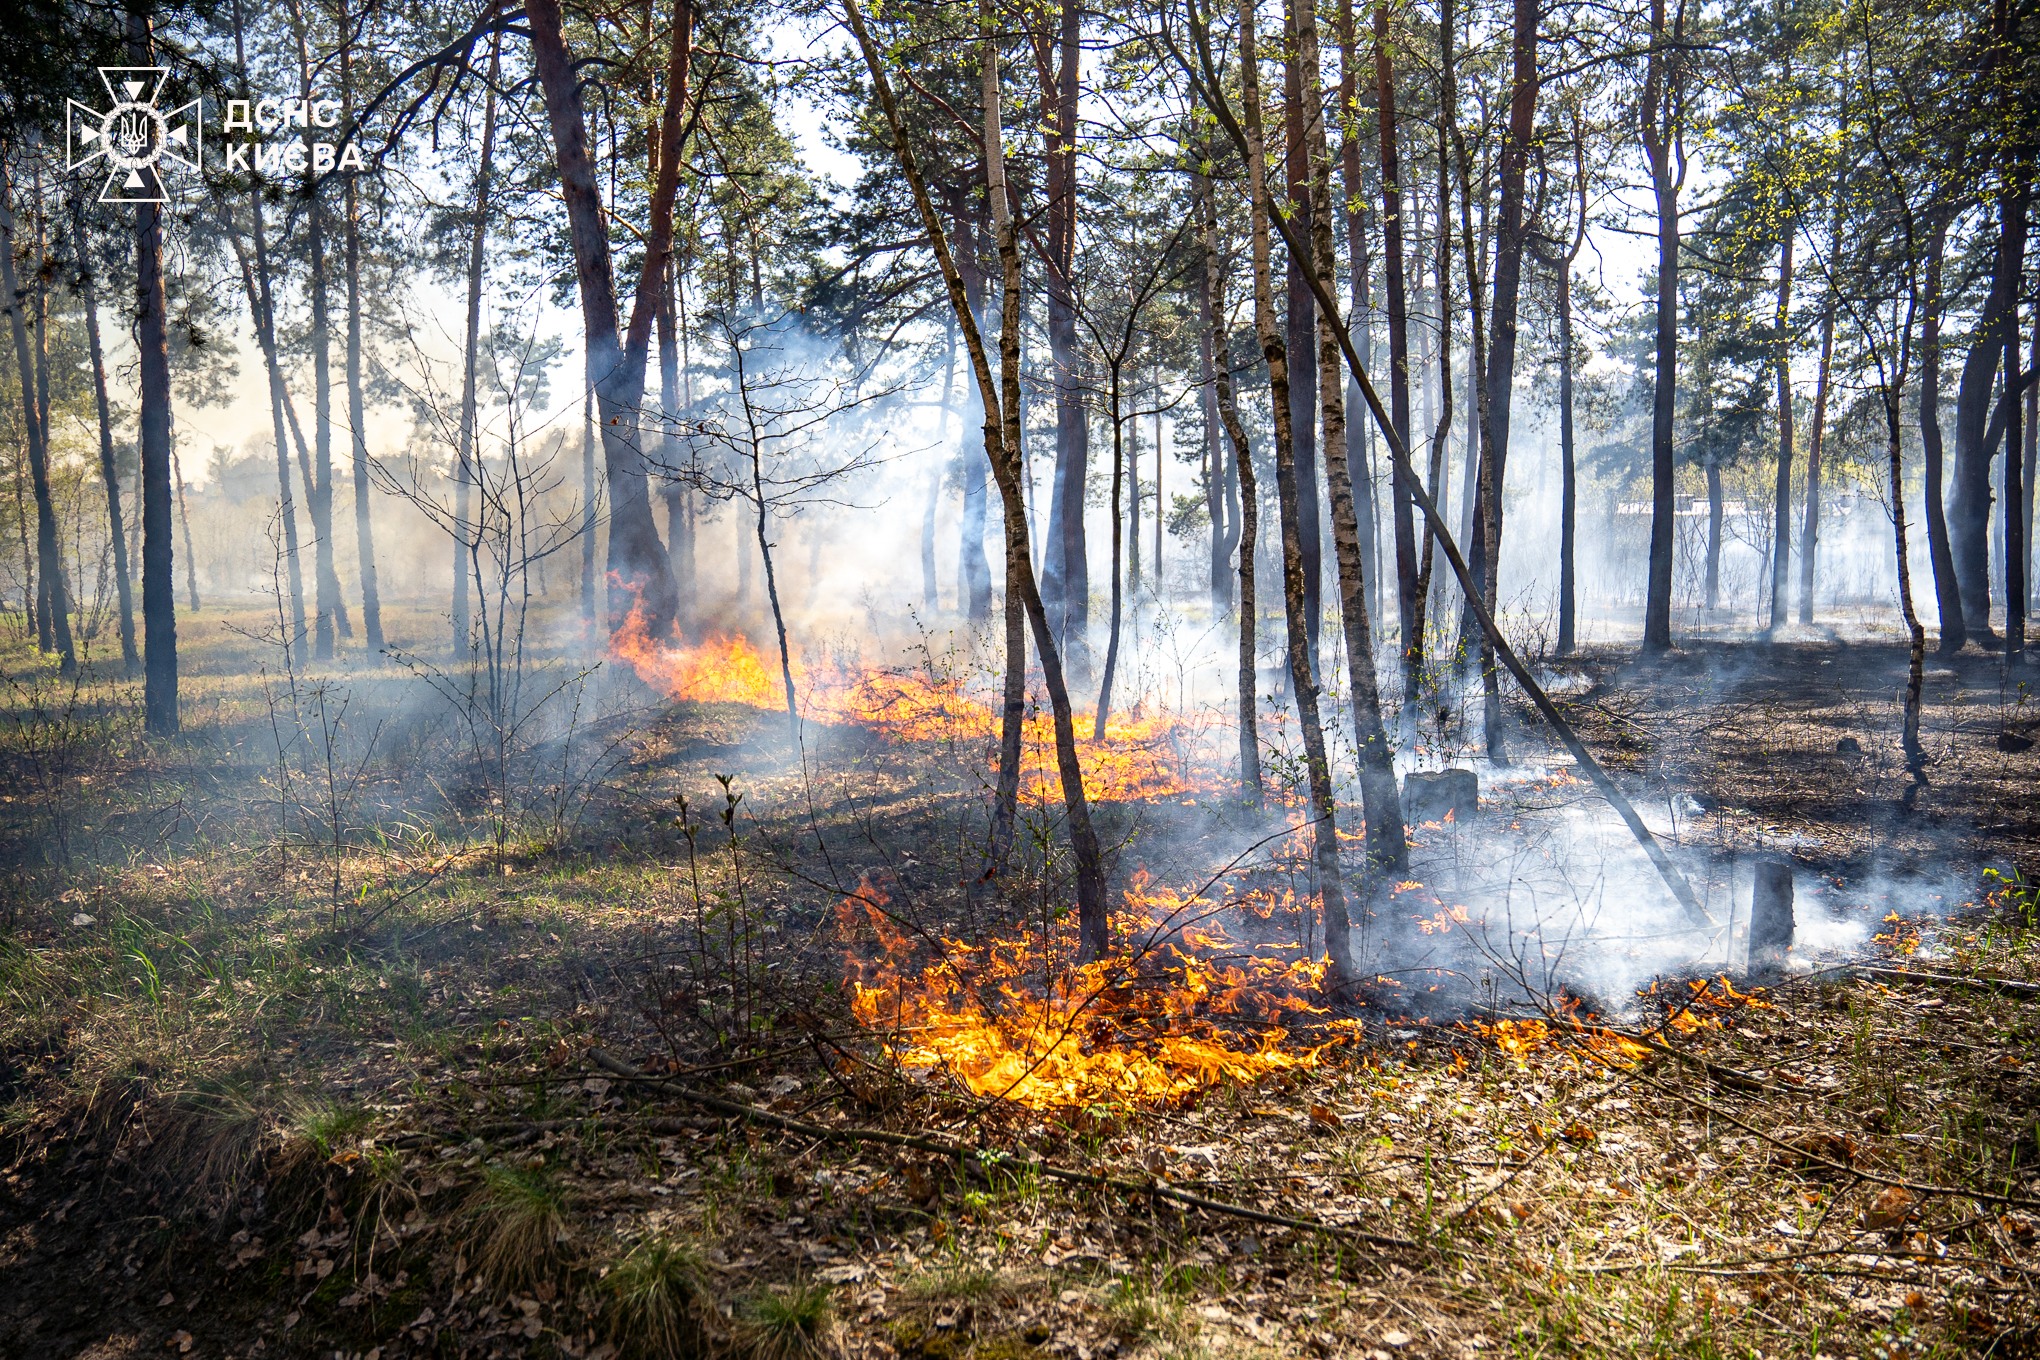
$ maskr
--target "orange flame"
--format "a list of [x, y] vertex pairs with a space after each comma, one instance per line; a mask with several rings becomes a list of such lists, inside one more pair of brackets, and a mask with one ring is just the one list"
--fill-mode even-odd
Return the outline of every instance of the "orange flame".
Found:
[[[996, 743], [1000, 730], [995, 707], [964, 692], [961, 682], [902, 670], [809, 665], [797, 654], [791, 664], [798, 701], [806, 717], [819, 722], [861, 725], [896, 740]], [[767, 656], [741, 634], [711, 635], [695, 643], [674, 643], [652, 636], [636, 604], [611, 639], [610, 652], [649, 685], [678, 702], [739, 704], [765, 710], [784, 710], [785, 691], [776, 656]], [[1093, 714], [1074, 714], [1078, 752], [1088, 798], [1129, 801], [1179, 797], [1215, 789], [1217, 783], [1192, 771], [1190, 743], [1176, 718], [1137, 708], [1108, 723], [1103, 741], [1092, 741]], [[1038, 704], [1023, 722], [1021, 765], [1022, 796], [1039, 804], [1062, 795], [1052, 715]]]
[[886, 1032], [886, 1052], [904, 1068], [949, 1075], [977, 1095], [1004, 1099], [1038, 1111], [1174, 1105], [1221, 1081], [1252, 1082], [1275, 1072], [1312, 1067], [1336, 1037], [1316, 1044], [1290, 1044], [1294, 1020], [1322, 1013], [1312, 1002], [1325, 966], [1295, 946], [1246, 946], [1228, 936], [1211, 906], [1150, 885], [1144, 872], [1138, 873], [1113, 924], [1121, 946], [1109, 959], [1075, 964], [1076, 923], [1058, 922], [1045, 936], [1009, 931], [976, 946], [952, 939], [920, 940], [889, 913], [890, 897], [868, 877], [836, 908], [854, 1014], [864, 1025]]

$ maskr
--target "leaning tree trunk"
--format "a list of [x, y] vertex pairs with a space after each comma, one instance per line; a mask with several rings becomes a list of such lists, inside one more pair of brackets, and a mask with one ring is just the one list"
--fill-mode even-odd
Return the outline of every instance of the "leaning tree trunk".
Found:
[[107, 504], [110, 544], [115, 569], [118, 609], [118, 630], [125, 671], [131, 676], [140, 670], [141, 660], [135, 637], [130, 562], [115, 448], [98, 309], [82, 200], [73, 200], [73, 237], [79, 265], [78, 289], [85, 316], [97, 418], [99, 426], [100, 464]]
[[24, 316], [27, 298], [19, 283], [15, 257], [17, 245], [13, 185], [2, 156], [0, 161], [0, 260], [0, 283], [4, 285], [14, 338], [37, 523], [37, 580], [45, 602], [40, 610], [39, 631], [48, 633], [46, 645], [60, 653], [62, 675], [75, 675], [77, 660], [69, 622], [69, 600], [63, 572], [57, 520], [49, 480], [48, 432], [36, 385], [37, 368]]

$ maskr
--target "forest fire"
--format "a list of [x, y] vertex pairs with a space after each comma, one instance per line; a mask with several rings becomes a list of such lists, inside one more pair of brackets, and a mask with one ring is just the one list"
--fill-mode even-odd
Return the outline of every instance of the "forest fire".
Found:
[[[1251, 1082], [1277, 1072], [1313, 1067], [1324, 1049], [1352, 1035], [1355, 1022], [1328, 1018], [1314, 1000], [1324, 967], [1295, 944], [1247, 945], [1231, 937], [1217, 921], [1218, 907], [1153, 886], [1143, 871], [1129, 887], [1113, 926], [1121, 948], [1105, 961], [1075, 963], [1075, 924], [1066, 921], [1041, 934], [1010, 930], [978, 944], [919, 936], [890, 911], [890, 896], [868, 877], [836, 908], [854, 1014], [863, 1024], [885, 1033], [886, 1053], [904, 1068], [952, 1078], [977, 1095], [1003, 1099], [1039, 1111], [1168, 1106], [1182, 1103], [1220, 1081]], [[1306, 1043], [1294, 1031], [1308, 1022], [1314, 1037]]]
[[[858, 725], [901, 742], [997, 743], [998, 715], [992, 704], [969, 695], [959, 679], [934, 679], [906, 669], [810, 665], [796, 650], [791, 667], [799, 710], [809, 721]], [[739, 704], [764, 710], [784, 711], [786, 690], [776, 661], [739, 633], [709, 635], [696, 642], [671, 643], [652, 636], [635, 606], [611, 639], [610, 653], [650, 686], [677, 702]], [[1173, 716], [1139, 708], [1108, 722], [1103, 741], [1090, 740], [1094, 716], [1080, 711], [1075, 718], [1087, 796], [1095, 800], [1134, 801], [1186, 796], [1216, 787], [1195, 769], [1189, 734]], [[1021, 796], [1039, 804], [1061, 798], [1052, 714], [1036, 702], [1022, 725]]]
[[[1631, 1067], [1657, 1051], [1648, 1043], [1604, 1025], [1585, 1012], [1578, 998], [1566, 998], [1556, 1018], [1512, 1018], [1466, 1022], [1461, 1028], [1485, 1038], [1523, 1067], [1533, 1055], [1550, 1052], [1569, 1054], [1576, 1062], [1582, 1052], [1604, 1065]], [[1666, 993], [1671, 984], [1654, 984], [1639, 997], [1646, 1005], [1661, 1004], [1665, 1013], [1656, 1029], [1684, 1036], [1723, 1027], [1728, 1014], [1743, 1009], [1770, 1009], [1770, 1003], [1756, 992], [1739, 991], [1727, 976], [1685, 981], [1686, 997]]]

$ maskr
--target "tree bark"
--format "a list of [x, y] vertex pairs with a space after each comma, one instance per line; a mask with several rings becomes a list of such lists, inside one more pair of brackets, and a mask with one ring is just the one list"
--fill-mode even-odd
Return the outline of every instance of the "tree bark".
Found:
[[[1990, 474], [1995, 442], [1989, 438], [1992, 400], [2005, 351], [2003, 337], [2007, 313], [2016, 316], [2018, 288], [2024, 261], [2011, 255], [2015, 237], [2008, 227], [2014, 217], [2023, 222], [2025, 198], [2030, 186], [2014, 175], [2000, 194], [2000, 229], [1987, 295], [1972, 332], [1973, 339], [1958, 384], [1955, 417], [1956, 449], [1947, 508], [1949, 537], [1963, 616], [1969, 634], [1990, 647], [2000, 640], [1990, 624], [1989, 540], [1992, 495]], [[2016, 242], [2023, 249], [2023, 230]]]
[[[1362, 169], [1358, 51], [1353, 0], [1339, 0], [1336, 35], [1340, 50], [1339, 118], [1341, 130], [1340, 159], [1349, 268], [1350, 311], [1364, 364], [1372, 364], [1371, 269], [1366, 214], [1366, 189]], [[1381, 567], [1371, 431], [1362, 420], [1347, 421], [1347, 462], [1350, 469], [1360, 536], [1360, 550], [1368, 585], [1367, 600], [1370, 616], [1381, 614]], [[1347, 377], [1346, 409], [1350, 413], [1362, 405], [1356, 385]]]
[[1258, 665], [1256, 560], [1259, 526], [1257, 487], [1250, 443], [1239, 419], [1230, 362], [1231, 346], [1223, 330], [1226, 278], [1219, 255], [1216, 204], [1208, 189], [1199, 203], [1199, 234], [1202, 253], [1200, 319], [1217, 359], [1214, 369], [1215, 407], [1233, 451], [1231, 465], [1239, 483], [1237, 550], [1239, 554], [1237, 706], [1239, 781], [1250, 805], [1258, 807], [1264, 797], [1258, 743], [1257, 669]]
[[1649, 48], [1639, 127], [1650, 174], [1657, 219], [1657, 272], [1651, 450], [1652, 466], [1652, 510], [1643, 645], [1646, 654], [1670, 650], [1675, 528], [1674, 422], [1676, 409], [1677, 317], [1680, 224], [1678, 202], [1687, 167], [1683, 144], [1683, 81], [1677, 53], [1665, 43], [1682, 43], [1686, 0], [1679, 0], [1668, 31], [1667, 0], [1649, 0]]
[[[359, 183], [358, 174], [348, 173], [344, 185], [344, 246], [348, 316], [346, 372], [358, 562], [363, 618], [364, 642], [370, 654], [379, 658], [384, 646], [372, 514], [372, 490], [365, 424], [365, 398], [363, 380], [363, 341]], [[341, 47], [341, 76], [344, 127], [353, 127], [351, 73], [352, 31], [343, 2], [340, 15], [344, 35]]]
[[1801, 625], [1811, 625], [1814, 617], [1814, 597], [1820, 513], [1821, 464], [1830, 386], [1837, 299], [1831, 284], [1822, 311], [1820, 349], [1816, 375], [1815, 395], [1807, 459], [1806, 490], [1800, 541], [1801, 550], [1798, 620]]
[[[1390, 54], [1389, 0], [1376, 0], [1373, 22], [1383, 217], [1385, 286], [1390, 366], [1390, 411], [1395, 437], [1404, 448], [1409, 448], [1410, 408], [1408, 333], [1403, 214], [1394, 72]], [[1424, 642], [1418, 592], [1418, 558], [1413, 497], [1402, 467], [1392, 464], [1391, 479], [1404, 689], [1404, 729], [1410, 732], [1424, 666]]]
[[1777, 400], [1778, 448], [1774, 495], [1773, 536], [1768, 629], [1775, 630], [1786, 622], [1786, 588], [1790, 561], [1791, 493], [1795, 427], [1790, 371], [1791, 350], [1790, 303], [1793, 278], [1794, 229], [1788, 221], [1780, 247], [1780, 272], [1775, 326], [1776, 336], [1775, 373]]
[[[981, 406], [975, 424], [966, 417], [960, 453], [962, 472], [961, 530], [959, 548], [959, 606], [971, 624], [981, 624], [989, 619], [991, 610], [991, 574], [984, 543], [987, 520], [986, 451], [981, 440], [985, 415]], [[967, 306], [974, 318], [984, 315], [984, 282], [979, 261], [976, 227], [966, 207], [954, 203], [951, 220], [957, 239], [956, 263]]]
[[1325, 980], [1328, 990], [1341, 990], [1350, 979], [1354, 967], [1337, 840], [1335, 799], [1319, 708], [1319, 693], [1308, 626], [1298, 472], [1293, 448], [1292, 407], [1286, 339], [1274, 309], [1269, 220], [1274, 210], [1267, 174], [1254, 28], [1254, 0], [1239, 0], [1239, 30], [1243, 115], [1247, 144], [1256, 326], [1269, 371], [1281, 540], [1288, 658], [1305, 748], [1310, 810], [1313, 818], [1313, 856], [1329, 961]]
[[652, 517], [642, 440], [641, 412], [650, 342], [660, 283], [672, 251], [674, 199], [678, 184], [682, 113], [686, 102], [694, 13], [692, 0], [679, 0], [675, 7], [660, 126], [660, 161], [651, 191], [644, 248], [627, 329], [619, 329], [617, 288], [603, 202], [588, 141], [579, 78], [566, 46], [559, 0], [527, 0], [535, 72], [543, 92], [569, 227], [582, 313], [588, 384], [595, 397], [607, 475], [610, 513], [608, 568], [612, 578], [609, 616], [617, 626], [633, 607], [653, 637], [670, 632], [680, 603], [669, 560]]
[[[167, 345], [167, 312], [162, 257], [162, 206], [145, 202], [135, 207], [137, 279], [136, 335], [139, 385], [139, 450], [143, 530], [142, 569], [145, 674], [144, 687], [145, 729], [153, 735], [171, 735], [179, 731], [179, 682], [175, 618], [170, 431], [171, 392]], [[129, 11], [127, 23], [130, 60], [139, 65], [152, 65], [152, 42], [148, 18], [138, 9]]]
[[[470, 594], [476, 532], [470, 526], [471, 500], [478, 459], [478, 391], [485, 254], [491, 197], [501, 36], [493, 37], [484, 96], [481, 136], [476, 175], [474, 217], [469, 240], [461, 401], [455, 471], [454, 541], [452, 545], [452, 653], [456, 659], [467, 655], [473, 647]], [[592, 619], [592, 524], [584, 524], [584, 612]], [[586, 519], [593, 520], [593, 498], [586, 503]]]
[[1944, 506], [1944, 444], [1939, 412], [1942, 350], [1941, 327], [1945, 304], [1943, 266], [1950, 212], [1939, 208], [1931, 221], [1925, 271], [1926, 290], [1921, 320], [1919, 418], [1923, 456], [1924, 506], [1931, 572], [1936, 601], [1939, 635], [1938, 652], [1945, 657], [1959, 652], [1966, 641], [1967, 625]]
[[658, 442], [667, 525], [667, 549], [677, 595], [675, 622], [683, 630], [692, 619], [694, 600], [694, 546], [690, 524], [693, 512], [692, 489], [685, 475], [680, 424], [683, 406], [682, 383], [682, 357], [685, 343], [680, 316], [682, 293], [678, 270], [670, 263], [661, 288], [657, 329], [660, 381], [660, 429]]
[[[1299, 262], [1291, 259], [1286, 271], [1286, 352], [1300, 357], [1289, 373], [1290, 418], [1298, 497], [1296, 509], [1302, 554], [1305, 616], [1313, 673], [1320, 672], [1322, 623], [1323, 537], [1318, 486], [1318, 457], [1316, 428], [1318, 416], [1317, 371], [1307, 359], [1315, 350], [1317, 331], [1315, 305]], [[1283, 63], [1284, 176], [1288, 211], [1304, 239], [1312, 239], [1315, 231], [1306, 123], [1317, 123], [1322, 138], [1321, 111], [1315, 108], [1306, 111], [1300, 29], [1303, 12], [1315, 0], [1285, 0], [1284, 15], [1287, 58]]]
[[1199, 247], [1189, 275], [1198, 315], [1197, 350], [1199, 399], [1203, 426], [1203, 490], [1208, 523], [1208, 592], [1214, 619], [1222, 618], [1233, 602], [1230, 557], [1238, 526], [1230, 519], [1225, 492], [1228, 480], [1217, 394], [1218, 340], [1209, 307], [1211, 283], [1206, 274], [1215, 266], [1203, 243], [1203, 230], [1212, 189], [1209, 169], [1212, 159], [1209, 143], [1199, 143], [1194, 149], [1191, 205], [1197, 226]]
[[124, 515], [114, 441], [97, 299], [82, 200], [72, 200], [74, 245], [78, 263], [77, 287], [85, 318], [99, 435], [100, 466], [107, 504], [110, 546], [114, 563], [118, 611], [117, 622], [125, 672], [131, 676], [140, 670], [141, 660], [134, 629], [131, 575]]
[[29, 457], [30, 477], [36, 509], [37, 583], [45, 603], [38, 611], [38, 646], [58, 652], [62, 674], [68, 677], [76, 673], [77, 659], [69, 621], [69, 596], [63, 569], [57, 519], [50, 486], [48, 435], [45, 404], [38, 399], [36, 363], [24, 315], [29, 300], [19, 281], [16, 263], [17, 240], [14, 187], [4, 156], [0, 156], [0, 243], [0, 280], [4, 286], [14, 339]]
[[1078, 205], [1076, 147], [1080, 91], [1081, 10], [1075, 0], [1067, 0], [1058, 8], [1059, 24], [1053, 38], [1044, 30], [1033, 37], [1041, 90], [1048, 257], [1045, 273], [1048, 335], [1055, 386], [1056, 449], [1041, 588], [1057, 640], [1080, 679], [1088, 669], [1089, 578], [1084, 508], [1088, 478], [1088, 426], [1082, 398], [1082, 373], [1073, 295]]
[[[330, 300], [326, 264], [326, 222], [320, 180], [309, 173], [305, 184], [310, 310], [309, 346], [313, 370], [312, 467], [305, 475], [314, 541], [315, 579], [314, 658], [329, 661], [334, 653], [336, 632], [351, 637], [336, 570], [333, 525], [332, 397], [330, 355]], [[292, 20], [298, 42], [302, 98], [312, 100], [312, 66], [307, 26], [301, 9], [293, 3]], [[309, 160], [311, 136], [308, 128], [305, 149]]]
[[[1317, 388], [1322, 424], [1341, 622], [1345, 634], [1350, 700], [1353, 712], [1369, 865], [1378, 872], [1401, 872], [1407, 867], [1407, 843], [1390, 743], [1383, 721], [1347, 437], [1342, 358], [1331, 315], [1317, 317]], [[1312, 266], [1320, 279], [1336, 279], [1329, 147], [1320, 110], [1323, 106], [1318, 29], [1313, 7], [1303, 3], [1295, 8], [1296, 59], [1307, 110], [1304, 133], [1309, 175]]]
[[[1481, 495], [1484, 511], [1481, 534], [1475, 546], [1482, 556], [1482, 589], [1490, 614], [1498, 613], [1507, 454], [1509, 447], [1522, 263], [1530, 232], [1525, 209], [1526, 185], [1540, 81], [1537, 65], [1538, 0], [1514, 0], [1511, 96], [1500, 164], [1499, 220], [1496, 232], [1493, 283], [1489, 311], [1489, 340], [1484, 358]], [[1482, 634], [1481, 647], [1485, 730], [1489, 758], [1504, 758], [1498, 673], [1492, 649]]]
[[[252, 263], [237, 231], [230, 230], [230, 238], [240, 269], [267, 376], [279, 491], [278, 514], [289, 597], [289, 635], [282, 640], [288, 664], [300, 661], [307, 633], [298, 528], [290, 468], [290, 437], [286, 417], [286, 390], [277, 350], [272, 286], [268, 264], [266, 229], [259, 183], [251, 182], [249, 193]], [[244, 96], [248, 91], [244, 14], [237, 0], [233, 12], [237, 67]]]
[[[2027, 583], [2026, 509], [2028, 502], [2021, 451], [2023, 416], [2019, 397], [2021, 380], [2019, 307], [2016, 289], [2001, 318], [2006, 417], [2003, 520], [2005, 593], [2006, 601], [2004, 663], [2008, 677], [2025, 650]], [[2010, 153], [2005, 157], [2000, 253], [2023, 276], [2026, 241], [2030, 168]]]

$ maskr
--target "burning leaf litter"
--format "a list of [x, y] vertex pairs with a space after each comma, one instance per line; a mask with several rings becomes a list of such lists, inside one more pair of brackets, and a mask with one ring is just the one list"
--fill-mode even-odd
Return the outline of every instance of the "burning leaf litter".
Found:
[[[912, 670], [812, 661], [796, 654], [792, 668], [798, 711], [811, 722], [858, 725], [900, 742], [996, 743], [1000, 719], [994, 703], [972, 696], [958, 679], [934, 679]], [[707, 635], [698, 641], [675, 643], [652, 636], [636, 606], [613, 637], [610, 651], [646, 684], [677, 702], [736, 704], [783, 713], [787, 696], [778, 665], [741, 634]], [[1108, 720], [1103, 740], [1092, 740], [1094, 715], [1080, 710], [1074, 716], [1087, 796], [1094, 800], [1137, 801], [1180, 797], [1213, 791], [1220, 786], [1195, 768], [1198, 742], [1190, 727], [1172, 714], [1138, 708]], [[1062, 798], [1052, 717], [1041, 704], [1034, 704], [1023, 725], [1021, 794], [1033, 803], [1049, 804]]]

